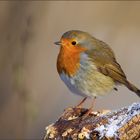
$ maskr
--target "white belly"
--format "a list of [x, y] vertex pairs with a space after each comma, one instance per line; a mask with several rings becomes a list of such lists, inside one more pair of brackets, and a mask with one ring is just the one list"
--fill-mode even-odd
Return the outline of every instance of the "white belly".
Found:
[[63, 73], [60, 75], [61, 78], [70, 90], [72, 93], [83, 96], [83, 97], [87, 97], [87, 95], [77, 88], [75, 81], [75, 80], [72, 79]]
[[88, 63], [83, 63], [85, 64], [80, 64], [80, 68], [79, 69], [75, 75], [76, 76], [70, 77], [68, 76], [64, 73], [63, 72], [60, 76], [61, 78], [65, 83], [70, 90], [74, 93], [78, 95], [93, 97], [98, 96], [102, 96], [108, 94], [114, 87], [114, 82], [110, 77], [106, 76], [99, 72], [97, 70], [95, 66]]

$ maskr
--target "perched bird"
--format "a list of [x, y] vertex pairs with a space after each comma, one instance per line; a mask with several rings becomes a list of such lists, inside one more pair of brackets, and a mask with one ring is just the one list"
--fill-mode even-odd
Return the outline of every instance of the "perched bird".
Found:
[[72, 30], [63, 34], [60, 40], [61, 41], [55, 42], [56, 45], [60, 45], [60, 51], [57, 60], [57, 69], [59, 74], [61, 78], [67, 86], [73, 93], [84, 96], [85, 97], [78, 106], [79, 106], [85, 101], [87, 97], [91, 97], [95, 99], [96, 97], [106, 95], [112, 91], [113, 89], [116, 90], [118, 85], [123, 85], [135, 93], [140, 97], [140, 90], [135, 86], [127, 80], [126, 76], [121, 67], [116, 60], [115, 56], [112, 50], [109, 46], [109, 45], [102, 41], [97, 39], [89, 34], [89, 33], [77, 30]]

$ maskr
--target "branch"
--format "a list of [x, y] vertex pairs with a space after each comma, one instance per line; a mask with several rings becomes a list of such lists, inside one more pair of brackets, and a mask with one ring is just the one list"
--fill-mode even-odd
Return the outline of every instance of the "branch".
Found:
[[140, 103], [133, 103], [131, 106], [127, 107], [114, 111], [107, 111], [93, 112], [90, 114], [85, 118], [85, 113], [89, 110], [82, 108], [70, 108], [66, 109], [59, 119], [53, 124], [49, 125], [46, 129], [46, 134], [44, 138], [44, 140], [55, 140], [53, 139], [60, 140], [76, 140], [80, 139], [89, 140], [87, 139], [94, 140], [99, 140], [97, 139], [104, 140], [138, 140], [139, 137], [140, 139]]

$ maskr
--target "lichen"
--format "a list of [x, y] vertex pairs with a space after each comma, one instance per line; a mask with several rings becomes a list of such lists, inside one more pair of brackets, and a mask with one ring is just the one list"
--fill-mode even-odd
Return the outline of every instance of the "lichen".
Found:
[[73, 120], [79, 117], [75, 116], [71, 116], [67, 119], [69, 120]]
[[62, 137], [64, 137], [71, 133], [73, 130], [74, 129], [71, 128], [67, 129], [64, 133], [63, 131]]
[[81, 131], [78, 136], [79, 139], [85, 139], [83, 138], [90, 139], [90, 132], [92, 132], [88, 129], [84, 127], [83, 127]]
[[46, 132], [46, 135], [47, 137], [52, 139], [53, 138], [54, 138], [57, 132], [55, 126], [54, 128], [52, 123], [50, 126], [49, 124], [49, 126], [45, 128]]

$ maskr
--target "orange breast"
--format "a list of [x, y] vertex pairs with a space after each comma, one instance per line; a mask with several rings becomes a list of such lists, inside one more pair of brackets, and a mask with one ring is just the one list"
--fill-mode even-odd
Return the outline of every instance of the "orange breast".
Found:
[[79, 47], [81, 48], [75, 48], [72, 46], [63, 46], [65, 47], [61, 47], [59, 55], [58, 54], [57, 67], [58, 73], [61, 74], [63, 70], [68, 76], [74, 76], [72, 75], [76, 74], [77, 70], [79, 69], [80, 57], [80, 53], [86, 49]]

